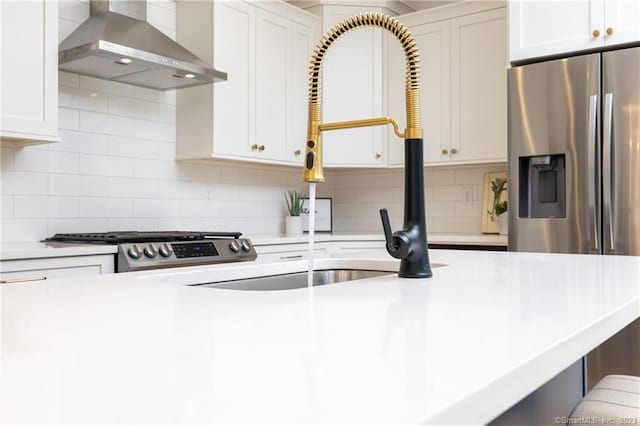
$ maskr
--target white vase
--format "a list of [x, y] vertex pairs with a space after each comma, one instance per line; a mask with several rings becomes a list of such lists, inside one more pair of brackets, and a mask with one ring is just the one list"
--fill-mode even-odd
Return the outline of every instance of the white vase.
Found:
[[302, 216], [286, 216], [285, 227], [285, 232], [287, 236], [298, 236], [303, 235], [302, 220]]
[[497, 217], [497, 221], [499, 233], [501, 235], [507, 235], [508, 233], [508, 212], [505, 212], [498, 216]]

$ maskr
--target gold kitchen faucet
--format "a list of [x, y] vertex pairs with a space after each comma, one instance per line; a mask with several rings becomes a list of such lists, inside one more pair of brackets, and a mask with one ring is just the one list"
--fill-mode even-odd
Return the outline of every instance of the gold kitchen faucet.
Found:
[[[404, 209], [404, 229], [395, 233], [391, 232], [387, 209], [381, 209], [380, 214], [385, 234], [387, 251], [394, 257], [401, 259], [399, 276], [409, 278], [424, 278], [432, 276], [427, 249], [424, 195], [423, 149], [422, 130], [420, 122], [420, 93], [419, 84], [420, 68], [418, 47], [408, 29], [397, 20], [384, 14], [376, 13], [363, 13], [345, 19], [329, 30], [317, 44], [312, 55], [309, 76], [309, 96], [307, 138], [303, 177], [306, 182], [324, 182], [321, 133], [325, 131], [392, 124], [396, 136], [405, 139], [405, 186]], [[383, 117], [331, 123], [322, 123], [322, 63], [329, 48], [337, 40], [349, 32], [362, 27], [378, 27], [389, 31], [400, 41], [405, 54], [406, 71], [405, 86], [405, 96], [407, 127], [404, 132], [400, 131], [397, 121], [390, 117]]]

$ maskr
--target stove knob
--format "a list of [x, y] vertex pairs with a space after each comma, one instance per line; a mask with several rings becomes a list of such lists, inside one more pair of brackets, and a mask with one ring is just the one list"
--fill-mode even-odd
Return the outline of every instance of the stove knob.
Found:
[[157, 256], [157, 252], [154, 246], [150, 244], [148, 246], [144, 248], [144, 255], [150, 258], [154, 258]]
[[237, 241], [233, 240], [229, 245], [230, 250], [235, 253], [238, 253], [240, 249], [240, 247]]
[[171, 248], [168, 244], [164, 244], [160, 247], [159, 251], [160, 255], [164, 257], [169, 257], [171, 256], [173, 252]]
[[139, 259], [142, 255], [142, 253], [136, 245], [134, 245], [130, 247], [127, 252], [131, 258], [135, 259]]
[[251, 249], [251, 245], [248, 240], [243, 240], [241, 244], [242, 250], [245, 252], [249, 252]]

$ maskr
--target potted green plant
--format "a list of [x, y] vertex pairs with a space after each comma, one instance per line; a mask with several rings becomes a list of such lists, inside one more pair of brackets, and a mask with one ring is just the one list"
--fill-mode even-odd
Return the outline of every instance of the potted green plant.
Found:
[[303, 234], [301, 213], [305, 197], [304, 191], [295, 189], [290, 189], [284, 194], [286, 202], [288, 214], [285, 219], [285, 232], [287, 236], [299, 235]]
[[496, 178], [491, 181], [491, 189], [493, 193], [493, 197], [492, 210], [488, 212], [492, 220], [497, 222], [499, 232], [502, 236], [508, 234], [508, 205], [507, 200], [501, 201], [502, 193], [508, 190], [506, 186], [507, 182], [507, 178]]

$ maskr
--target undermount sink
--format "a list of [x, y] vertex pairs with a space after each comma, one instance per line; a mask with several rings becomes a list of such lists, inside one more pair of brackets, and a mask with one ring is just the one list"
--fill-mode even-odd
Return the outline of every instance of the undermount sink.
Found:
[[[252, 291], [266, 291], [298, 289], [307, 287], [308, 283], [308, 272], [301, 272], [268, 276], [193, 285], [199, 287]], [[398, 274], [394, 271], [383, 271], [356, 269], [329, 269], [325, 270], [317, 270], [313, 272], [313, 285], [317, 286], [342, 282], [351, 281], [387, 275]], [[431, 267], [436, 268], [446, 266], [445, 264], [432, 263]]]
[[[305, 272], [294, 273], [227, 281], [197, 285], [199, 287], [240, 290], [257, 291], [287, 290], [307, 287], [308, 273]], [[313, 282], [315, 286], [362, 279], [386, 275], [390, 275], [396, 273], [391, 271], [358, 270], [346, 269], [335, 269], [331, 270], [318, 270], [313, 272]]]

